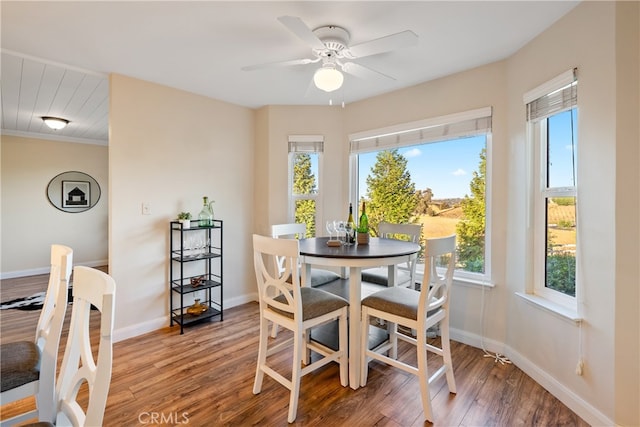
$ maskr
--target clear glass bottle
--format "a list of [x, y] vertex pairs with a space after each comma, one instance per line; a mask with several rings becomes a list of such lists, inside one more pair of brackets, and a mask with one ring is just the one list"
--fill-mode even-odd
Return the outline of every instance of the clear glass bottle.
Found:
[[353, 218], [353, 207], [351, 202], [349, 205], [349, 212], [348, 219], [346, 224], [347, 234], [346, 243], [350, 245], [355, 243], [356, 225]]
[[199, 214], [198, 218], [199, 222], [199, 226], [213, 226], [213, 214], [212, 210], [208, 201], [208, 197], [204, 196], [203, 199], [203, 207]]

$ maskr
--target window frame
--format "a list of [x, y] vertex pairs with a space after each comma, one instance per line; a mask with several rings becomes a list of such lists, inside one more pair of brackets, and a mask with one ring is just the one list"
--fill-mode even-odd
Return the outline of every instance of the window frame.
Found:
[[[532, 260], [528, 269], [529, 275], [526, 292], [576, 313], [581, 291], [579, 272], [580, 243], [578, 238], [579, 222], [578, 215], [579, 207], [578, 188], [578, 156], [579, 145], [576, 140], [573, 154], [575, 161], [575, 171], [576, 180], [573, 186], [548, 187], [549, 162], [548, 155], [548, 119], [564, 112], [576, 110], [575, 130], [578, 126], [577, 69], [572, 69], [526, 93], [523, 98], [527, 110], [526, 125], [526, 135], [528, 147], [529, 169], [528, 177], [529, 183], [529, 192], [527, 214], [530, 218], [527, 222], [529, 229], [529, 246], [532, 256], [527, 258]], [[575, 197], [576, 212], [575, 297], [547, 287], [546, 282], [547, 246], [548, 231], [547, 216], [547, 200], [559, 197]], [[556, 94], [555, 105], [536, 111], [534, 115], [530, 115], [530, 105], [539, 99]], [[558, 93], [569, 87], [573, 91], [571, 99], [559, 97]]]
[[[349, 159], [349, 200], [356, 208], [355, 217], [359, 217], [359, 168], [358, 155], [370, 152], [375, 152], [395, 148], [401, 148], [421, 144], [439, 143], [461, 139], [468, 136], [479, 135], [484, 135], [485, 139], [486, 161], [485, 168], [485, 224], [484, 273], [479, 273], [456, 269], [454, 273], [454, 279], [461, 282], [483, 285], [492, 287], [492, 217], [492, 172], [493, 168], [492, 129], [491, 123], [493, 116], [492, 106], [483, 108], [396, 125], [384, 128], [371, 130], [349, 135], [351, 145]], [[427, 130], [426, 134], [439, 127], [450, 129], [454, 132], [450, 135], [444, 135], [440, 138], [427, 136], [425, 141], [416, 143], [412, 135], [420, 132], [421, 128]], [[486, 130], [480, 132], [467, 126], [473, 120], [477, 120], [481, 126], [486, 126]], [[424, 263], [418, 263], [416, 273], [417, 280], [422, 281], [424, 270]], [[400, 140], [404, 137], [407, 142], [398, 142], [395, 147], [390, 139], [397, 135], [396, 140]], [[483, 123], [481, 118], [488, 118], [488, 123]], [[364, 140], [363, 146], [358, 147], [358, 142]], [[455, 129], [458, 124], [462, 125], [459, 129]]]
[[[577, 181], [575, 186], [547, 187], [547, 177], [549, 165], [548, 152], [548, 119], [554, 115], [574, 109], [557, 112], [533, 124], [534, 144], [537, 144], [536, 151], [536, 167], [534, 171], [539, 174], [536, 180], [536, 184], [533, 190], [533, 216], [534, 220], [533, 241], [533, 290], [534, 294], [570, 309], [576, 309], [577, 305], [578, 280], [576, 270], [576, 296], [572, 296], [550, 288], [546, 286], [547, 241], [548, 237], [547, 210], [547, 203], [549, 199], [561, 197], [575, 197], [577, 210], [578, 199], [577, 194]], [[576, 262], [578, 258], [578, 242], [576, 238]], [[576, 219], [576, 235], [578, 228], [577, 217]], [[577, 152], [573, 155], [578, 157]]]
[[[322, 211], [321, 203], [322, 199], [321, 195], [322, 191], [321, 178], [323, 167], [323, 159], [324, 137], [321, 135], [289, 135], [287, 187], [288, 203], [287, 217], [289, 222], [295, 222], [295, 218], [296, 202], [300, 200], [314, 200], [315, 204], [315, 212], [316, 236], [318, 233], [318, 227], [320, 214]], [[295, 158], [297, 154], [304, 154], [317, 155], [316, 193], [312, 194], [293, 194], [293, 187]]]

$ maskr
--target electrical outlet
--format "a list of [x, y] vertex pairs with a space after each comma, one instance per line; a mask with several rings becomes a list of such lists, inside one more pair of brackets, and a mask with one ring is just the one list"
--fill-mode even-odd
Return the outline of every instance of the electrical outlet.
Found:
[[150, 206], [148, 202], [142, 202], [142, 215], [149, 215], [151, 214], [151, 210]]

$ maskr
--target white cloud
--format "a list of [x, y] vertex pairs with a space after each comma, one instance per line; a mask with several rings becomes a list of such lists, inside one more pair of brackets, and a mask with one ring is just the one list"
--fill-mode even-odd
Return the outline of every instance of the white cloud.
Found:
[[460, 168], [451, 173], [453, 174], [451, 175], [458, 176], [462, 176], [467, 174], [466, 171]]
[[408, 158], [417, 157], [421, 155], [421, 150], [417, 148], [413, 148], [413, 149], [406, 151], [403, 155]]

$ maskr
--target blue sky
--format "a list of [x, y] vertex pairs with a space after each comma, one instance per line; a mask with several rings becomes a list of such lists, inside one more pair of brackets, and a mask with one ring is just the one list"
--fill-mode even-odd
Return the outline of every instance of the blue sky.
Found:
[[[469, 183], [472, 177], [472, 173], [478, 169], [480, 152], [485, 145], [485, 136], [480, 136], [443, 142], [431, 143], [401, 148], [399, 152], [407, 158], [409, 171], [412, 179], [416, 186], [416, 190], [423, 190], [431, 187], [434, 199], [462, 197], [469, 192]], [[359, 182], [360, 188], [366, 195], [366, 177], [371, 173], [371, 169], [376, 160], [376, 152], [359, 155]]]
[[[549, 143], [549, 160], [550, 164], [549, 179], [549, 186], [554, 187], [563, 187], [575, 185], [573, 173], [573, 158], [572, 153], [576, 152], [572, 148], [572, 134], [571, 111], [566, 111], [550, 117], [548, 121]], [[573, 110], [573, 128], [575, 144], [577, 147], [577, 109]]]

